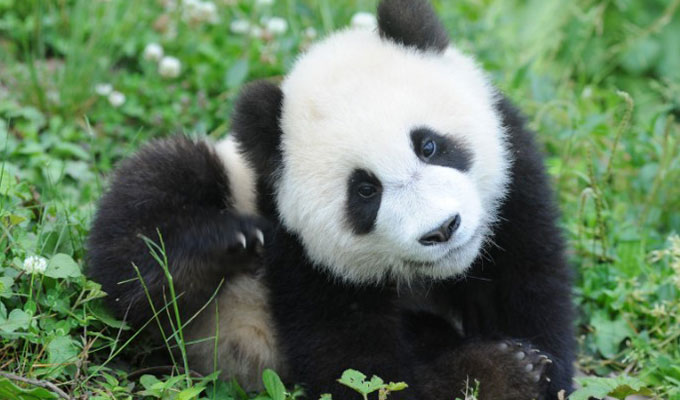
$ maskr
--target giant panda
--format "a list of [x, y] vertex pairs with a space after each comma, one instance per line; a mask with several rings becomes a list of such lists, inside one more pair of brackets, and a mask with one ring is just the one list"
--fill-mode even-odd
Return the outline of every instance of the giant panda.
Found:
[[[481, 399], [556, 399], [560, 390], [570, 391], [574, 356], [570, 278], [551, 190], [535, 140], [517, 110], [495, 89], [474, 59], [451, 46], [446, 31], [426, 0], [383, 0], [378, 7], [378, 29], [347, 29], [328, 36], [302, 54], [280, 86], [261, 80], [243, 88], [232, 115], [232, 135], [218, 143], [181, 137], [153, 141], [119, 165], [99, 206], [89, 238], [89, 274], [102, 284], [115, 313], [135, 327], [155, 331], [157, 339], [175, 343], [171, 332], [181, 326], [191, 369], [207, 374], [218, 368], [223, 378], [237, 378], [248, 390], [257, 390], [262, 369], [275, 368], [287, 382], [302, 384], [311, 400], [328, 391], [337, 399], [354, 396], [336, 380], [347, 367], [410, 385], [390, 398], [453, 399], [478, 380]], [[177, 305], [182, 322], [170, 316]], [[171, 297], [170, 281], [176, 293], [176, 305]], [[168, 264], [169, 278], [158, 264]]]

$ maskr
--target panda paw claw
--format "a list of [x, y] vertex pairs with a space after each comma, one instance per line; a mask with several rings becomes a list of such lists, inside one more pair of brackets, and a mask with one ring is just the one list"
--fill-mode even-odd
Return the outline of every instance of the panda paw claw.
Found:
[[263, 231], [259, 229], [256, 229], [255, 233], [258, 241], [261, 246], [264, 246], [265, 242], [264, 235]]
[[239, 232], [236, 236], [238, 242], [242, 245], [243, 249], [245, 249], [247, 248], [247, 244], [245, 235], [241, 232]]
[[236, 215], [238, 216], [232, 216], [226, 221], [227, 231], [225, 237], [227, 238], [226, 243], [226, 250], [228, 254], [239, 255], [246, 253], [261, 253], [264, 247], [267, 229], [266, 222], [261, 219], [254, 217]]

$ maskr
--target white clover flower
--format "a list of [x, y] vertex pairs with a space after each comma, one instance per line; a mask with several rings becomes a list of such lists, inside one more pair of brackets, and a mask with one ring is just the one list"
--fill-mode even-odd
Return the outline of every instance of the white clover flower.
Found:
[[176, 0], [161, 0], [161, 3], [165, 11], [173, 11], [177, 8], [177, 4]]
[[259, 26], [253, 25], [250, 29], [249, 34], [251, 37], [256, 38], [261, 38], [263, 35], [263, 30]]
[[29, 256], [24, 260], [23, 265], [23, 269], [28, 273], [32, 274], [36, 273], [38, 274], [42, 274], [46, 271], [47, 267], [47, 261], [44, 257], [36, 256]]
[[285, 19], [278, 17], [271, 17], [266, 23], [266, 27], [267, 31], [274, 35], [282, 35], [287, 31], [288, 25]]
[[161, 45], [157, 43], [149, 43], [144, 49], [143, 54], [143, 58], [148, 61], [158, 61], [162, 58], [164, 53], [163, 49]]
[[307, 27], [304, 31], [304, 36], [309, 39], [315, 39], [317, 36], [317, 32], [315, 28], [313, 27]]
[[586, 86], [582, 92], [582, 95], [581, 93], [582, 98], [587, 99], [591, 97], [592, 97], [593, 91], [592, 92], [592, 87], [588, 86]]
[[48, 90], [46, 93], [46, 98], [51, 102], [56, 104], [60, 102], [61, 98], [59, 91], [52, 89], [53, 90]]
[[659, 318], [664, 317], [668, 315], [668, 312], [664, 303], [660, 304], [656, 303], [651, 311], [651, 313], [654, 317]]
[[171, 56], [166, 56], [161, 59], [159, 66], [159, 73], [162, 77], [167, 78], [175, 78], [179, 76], [181, 72], [181, 65], [180, 61], [176, 58]]
[[183, 15], [184, 19], [191, 23], [200, 23], [205, 22], [214, 23], [218, 22], [218, 18], [217, 7], [214, 2], [210, 1], [190, 0], [184, 0], [183, 4], [184, 6], [184, 11]]
[[248, 20], [238, 19], [239, 20], [235, 20], [230, 23], [230, 30], [232, 33], [239, 34], [245, 34], [250, 32], [251, 26], [250, 22]]
[[109, 103], [114, 107], [120, 107], [125, 102], [126, 98], [124, 94], [120, 92], [116, 91], [113, 91], [109, 94], [108, 99]]
[[98, 95], [103, 96], [108, 96], [113, 90], [113, 88], [111, 84], [105, 83], [100, 83], [95, 85], [95, 91]]
[[351, 26], [356, 28], [367, 29], [375, 29], [377, 26], [377, 21], [376, 16], [368, 12], [358, 12], [354, 14], [351, 20]]
[[273, 4], [273, 0], [256, 0], [255, 4], [257, 5], [255, 6], [269, 6]]
[[205, 21], [214, 24], [219, 21], [217, 7], [212, 1], [204, 1], [200, 2], [197, 10], [197, 14], [201, 21]]

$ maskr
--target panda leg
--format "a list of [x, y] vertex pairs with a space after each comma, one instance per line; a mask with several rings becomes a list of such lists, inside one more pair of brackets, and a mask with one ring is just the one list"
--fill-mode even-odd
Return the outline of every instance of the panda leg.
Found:
[[[434, 398], [448, 398], [463, 397], [467, 393], [472, 393], [477, 383], [479, 384], [478, 399], [483, 400], [511, 400], [544, 399], [549, 380], [547, 373], [553, 361], [545, 354], [526, 343], [507, 339], [495, 341], [473, 341], [445, 352], [435, 361], [424, 366], [419, 376], [425, 377], [425, 392], [430, 394]], [[426, 379], [434, 375], [438, 379]]]
[[195, 343], [187, 347], [187, 354], [191, 368], [206, 375], [219, 370], [221, 379], [226, 380], [235, 378], [246, 391], [262, 390], [262, 373], [265, 368], [275, 369], [279, 374], [284, 374], [283, 365], [277, 347], [277, 342], [268, 305], [268, 292], [260, 275], [242, 275], [231, 281], [220, 293], [216, 301], [191, 324], [185, 334], [186, 341]]

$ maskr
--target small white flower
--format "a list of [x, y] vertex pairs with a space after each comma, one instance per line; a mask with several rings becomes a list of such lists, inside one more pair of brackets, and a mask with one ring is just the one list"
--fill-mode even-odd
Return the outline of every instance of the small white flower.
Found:
[[157, 43], [150, 43], [144, 48], [143, 55], [144, 59], [148, 61], [158, 61], [162, 58], [164, 53], [163, 49], [161, 45]]
[[179, 76], [181, 71], [181, 65], [180, 61], [176, 58], [171, 56], [166, 56], [161, 59], [159, 66], [159, 73], [162, 77], [167, 78], [175, 78]]
[[250, 30], [249, 35], [254, 38], [261, 38], [263, 35], [263, 30], [259, 26], [253, 25]]
[[257, 5], [255, 6], [269, 6], [273, 4], [273, 0], [256, 0], [255, 4]]
[[109, 94], [108, 99], [109, 103], [114, 107], [120, 107], [125, 102], [126, 98], [124, 94], [120, 92], [116, 91], [114, 91]]
[[42, 274], [46, 271], [47, 267], [47, 261], [45, 258], [38, 256], [29, 256], [24, 260], [23, 265], [23, 269], [28, 273], [33, 274], [35, 273]]
[[661, 303], [663, 304], [656, 303], [651, 311], [651, 313], [654, 317], [659, 318], [667, 316], [668, 314], [665, 304]]
[[317, 36], [317, 32], [315, 28], [313, 27], [307, 27], [304, 31], [304, 36], [309, 39], [315, 39]]
[[215, 3], [208, 1], [204, 1], [199, 4], [197, 11], [199, 17], [201, 21], [206, 21], [213, 24], [218, 22], [218, 12]]
[[232, 33], [239, 34], [245, 34], [249, 32], [251, 28], [251, 23], [247, 20], [239, 19], [231, 22], [230, 26], [230, 30]]
[[288, 25], [285, 19], [278, 17], [272, 17], [267, 21], [266, 26], [267, 31], [274, 35], [279, 35], [283, 34], [287, 31]]
[[54, 90], [48, 90], [46, 93], [46, 95], [47, 99], [56, 104], [60, 102], [61, 98], [59, 91], [52, 89]]
[[103, 96], [108, 96], [113, 90], [113, 88], [111, 84], [105, 83], [100, 83], [95, 85], [95, 91], [98, 95]]
[[173, 11], [177, 8], [177, 4], [176, 0], [161, 0], [161, 3], [163, 7], [166, 11]]
[[375, 29], [377, 26], [377, 21], [376, 16], [368, 12], [358, 12], [354, 14], [351, 20], [351, 25], [356, 28], [367, 29]]
[[184, 19], [191, 23], [198, 23], [205, 22], [214, 23], [218, 22], [218, 18], [217, 7], [214, 2], [210, 1], [192, 0], [184, 0], [183, 4], [184, 6], [184, 13], [183, 15]]
[[588, 86], [586, 86], [582, 92], [582, 98], [587, 99], [591, 97], [592, 97], [593, 91], [592, 92], [592, 87]]

